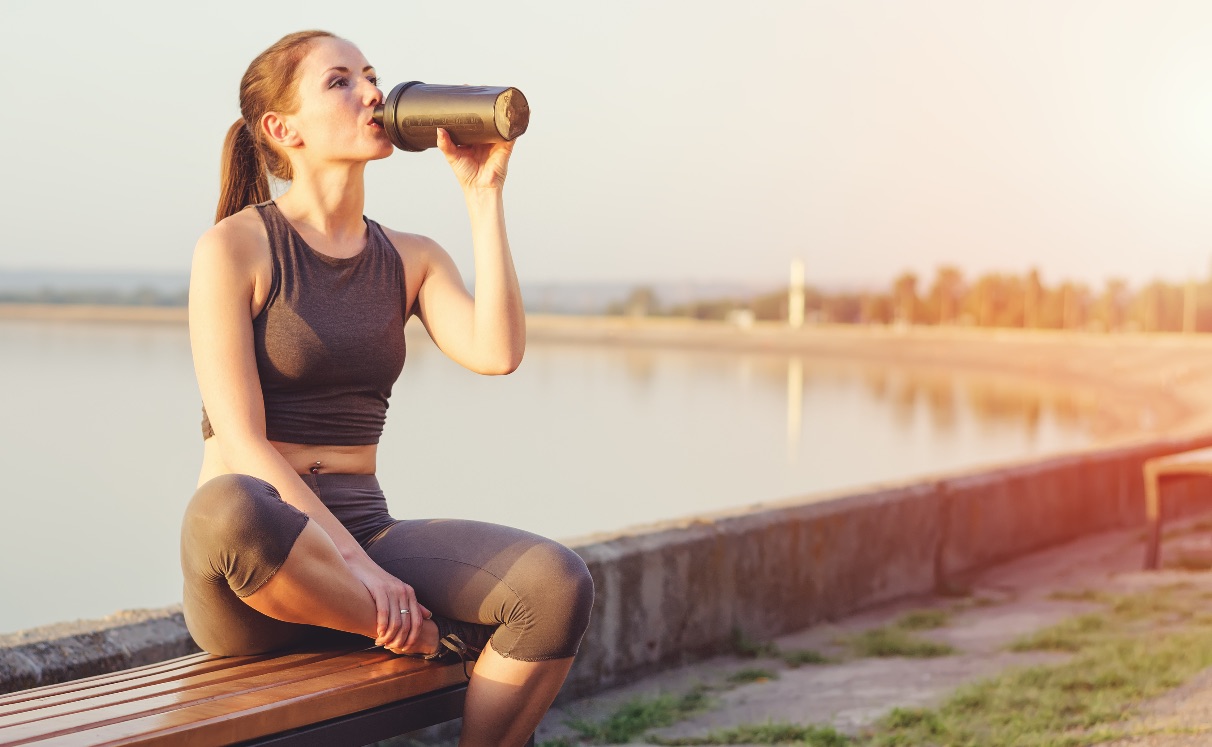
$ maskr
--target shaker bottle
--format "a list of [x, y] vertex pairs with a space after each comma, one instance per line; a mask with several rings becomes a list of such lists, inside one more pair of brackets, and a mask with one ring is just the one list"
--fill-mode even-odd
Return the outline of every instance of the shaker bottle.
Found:
[[397, 84], [386, 96], [383, 104], [375, 108], [373, 117], [384, 129], [392, 143], [400, 149], [414, 152], [436, 147], [436, 130], [440, 127], [446, 129], [455, 145], [465, 145], [511, 141], [526, 131], [529, 119], [529, 108], [525, 96], [517, 88], [426, 84], [417, 81]]

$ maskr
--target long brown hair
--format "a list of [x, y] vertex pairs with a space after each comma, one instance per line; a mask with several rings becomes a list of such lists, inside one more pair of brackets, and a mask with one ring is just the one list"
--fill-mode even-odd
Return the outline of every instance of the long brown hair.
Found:
[[292, 174], [289, 161], [267, 141], [261, 131], [260, 119], [268, 111], [291, 112], [296, 106], [296, 70], [314, 39], [336, 36], [330, 32], [312, 30], [293, 33], [283, 37], [256, 57], [250, 64], [241, 80], [239, 101], [242, 115], [229, 129], [224, 142], [221, 160], [220, 193], [215, 219], [216, 223], [250, 205], [266, 201], [271, 198], [268, 175], [290, 181]]

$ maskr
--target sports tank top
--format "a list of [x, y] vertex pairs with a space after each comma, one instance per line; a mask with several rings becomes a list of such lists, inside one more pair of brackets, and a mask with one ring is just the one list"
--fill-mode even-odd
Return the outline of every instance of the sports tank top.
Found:
[[[364, 250], [349, 259], [326, 256], [309, 247], [272, 201], [254, 206], [267, 228], [272, 264], [272, 277], [265, 305], [253, 320], [254, 351], [265, 406], [266, 436], [269, 440], [306, 444], [361, 445], [378, 443], [384, 425], [389, 396], [405, 360], [404, 324], [406, 320], [404, 270], [400, 256], [377, 223], [366, 218], [367, 238]], [[203, 405], [202, 437], [209, 438], [214, 432]]]

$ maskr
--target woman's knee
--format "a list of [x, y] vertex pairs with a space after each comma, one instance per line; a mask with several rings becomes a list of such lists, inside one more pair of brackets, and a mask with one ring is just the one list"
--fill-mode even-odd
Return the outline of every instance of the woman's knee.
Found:
[[594, 587], [592, 577], [583, 559], [570, 549], [556, 542], [546, 541], [526, 553], [508, 580], [518, 597], [515, 619], [506, 622], [504, 635], [494, 636], [494, 647], [505, 657], [532, 661], [570, 657], [575, 654], [589, 622], [594, 596]]
[[539, 580], [534, 592], [546, 600], [546, 606], [556, 609], [566, 609], [576, 613], [571, 616], [577, 620], [584, 618], [584, 628], [588, 623], [588, 616], [594, 600], [594, 586], [592, 577], [585, 562], [577, 553], [563, 545], [553, 541], [542, 546], [541, 557], [538, 562], [535, 575]]
[[215, 582], [222, 577], [239, 597], [247, 596], [257, 589], [281, 566], [308, 519], [304, 513], [284, 502], [274, 487], [263, 480], [247, 475], [229, 474], [216, 477], [199, 487], [186, 510], [182, 528], [182, 566], [186, 573], [198, 573]]
[[198, 535], [217, 536], [225, 538], [244, 536], [255, 530], [259, 517], [274, 509], [273, 504], [282, 502], [276, 489], [264, 480], [244, 474], [226, 474], [215, 477], [199, 487], [186, 508], [183, 525], [183, 539], [189, 534]]

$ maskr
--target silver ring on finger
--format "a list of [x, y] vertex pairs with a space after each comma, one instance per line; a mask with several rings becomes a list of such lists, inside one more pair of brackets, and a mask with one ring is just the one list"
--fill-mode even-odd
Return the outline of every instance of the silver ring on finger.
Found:
[[401, 609], [400, 611], [402, 615], [407, 615], [409, 614], [409, 610], [407, 609]]

